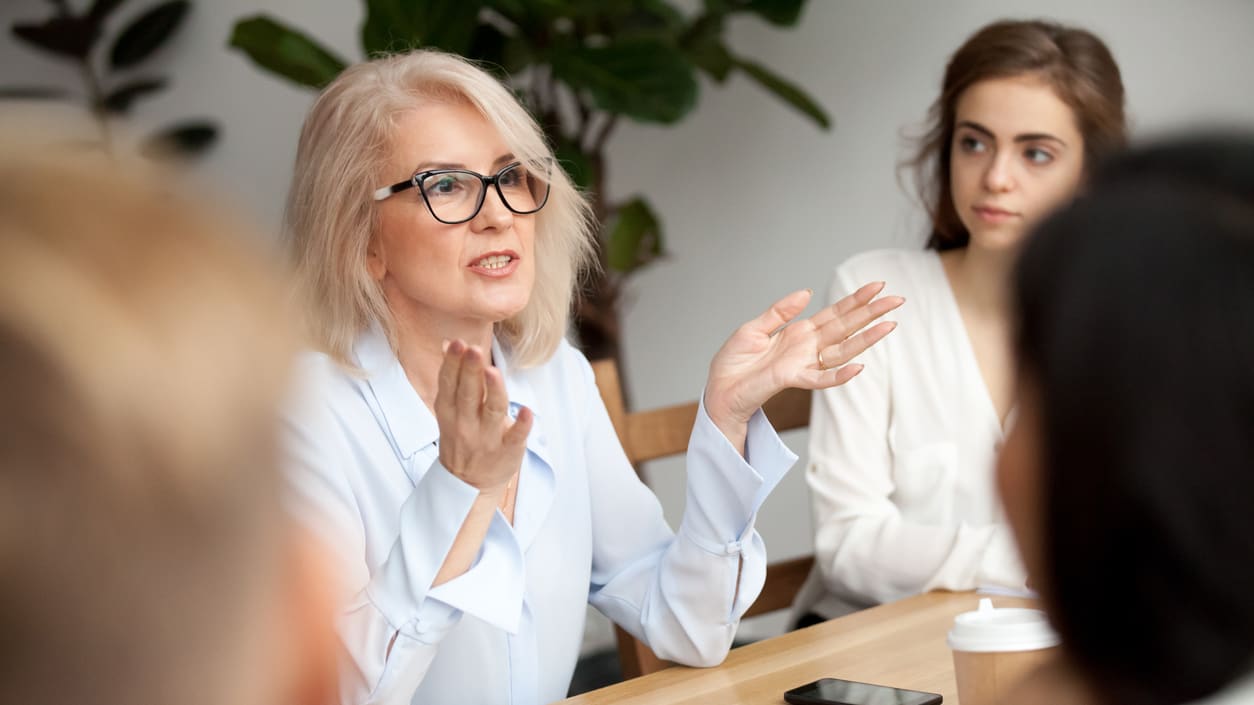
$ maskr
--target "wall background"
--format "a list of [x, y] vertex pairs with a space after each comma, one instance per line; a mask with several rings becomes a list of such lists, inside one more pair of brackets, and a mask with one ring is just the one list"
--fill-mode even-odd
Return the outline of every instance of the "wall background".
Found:
[[[666, 227], [670, 257], [636, 276], [627, 293], [625, 363], [633, 400], [643, 407], [694, 399], [700, 392], [709, 358], [732, 329], [790, 290], [811, 286], [822, 297], [834, 265], [860, 250], [921, 245], [924, 219], [897, 181], [896, 164], [904, 155], [903, 129], [917, 128], [937, 91], [945, 59], [968, 35], [987, 21], [1005, 17], [1044, 17], [1083, 25], [1105, 38], [1123, 69], [1134, 133], [1139, 139], [1179, 128], [1235, 124], [1254, 128], [1254, 3], [1247, 0], [1053, 0], [954, 0], [943, 4], [908, 0], [812, 0], [798, 29], [783, 32], [751, 19], [733, 23], [729, 45], [801, 84], [828, 109], [836, 126], [824, 134], [744, 80], [733, 78], [724, 87], [705, 83], [698, 110], [677, 128], [625, 125], [611, 142], [609, 186], [615, 198], [646, 190]], [[158, 56], [172, 78], [171, 90], [138, 106], [135, 123], [153, 127], [187, 116], [216, 118], [223, 130], [220, 142], [192, 171], [210, 189], [221, 192], [271, 227], [279, 223], [299, 126], [313, 95], [262, 73], [225, 45], [234, 20], [263, 10], [306, 30], [346, 57], [356, 58], [361, 3], [299, 0], [201, 0], [178, 38]], [[6, 0], [0, 4], [0, 84], [55, 82], [77, 88], [74, 72], [12, 40], [8, 27], [14, 20], [42, 18], [47, 4], [40, 0]], [[758, 525], [776, 559], [811, 551], [809, 506], [802, 474], [795, 470], [766, 504]], [[683, 463], [658, 463], [650, 468], [653, 484], [673, 525], [683, 510]], [[608, 643], [611, 635], [603, 619], [592, 620], [589, 645]], [[0, 121], [26, 115], [21, 104], [0, 102]], [[123, 22], [151, 4], [132, 0], [113, 19]], [[794, 432], [785, 439], [805, 457], [806, 432]], [[780, 627], [770, 619], [745, 629], [762, 634]]]

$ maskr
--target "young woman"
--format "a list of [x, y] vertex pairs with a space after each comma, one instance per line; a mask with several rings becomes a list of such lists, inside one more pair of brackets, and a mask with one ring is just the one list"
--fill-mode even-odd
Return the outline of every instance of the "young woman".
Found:
[[1012, 302], [1019, 324], [1015, 347], [1020, 362], [1021, 412], [998, 463], [997, 478], [1007, 515], [1052, 622], [1063, 638], [1064, 664], [1044, 673], [1011, 703], [1041, 703], [1177, 705], [1183, 703], [1230, 705], [1254, 702], [1254, 457], [1254, 165], [1254, 134], [1175, 140], [1137, 150], [1100, 169], [1073, 206], [1049, 220], [1029, 241], [1017, 268]]
[[929, 127], [915, 160], [933, 225], [925, 251], [877, 251], [855, 256], [837, 269], [831, 292], [840, 297], [861, 280], [886, 280], [911, 303], [899, 313], [900, 332], [870, 353], [866, 372], [854, 385], [816, 393], [811, 429], [809, 480], [816, 525], [816, 568], [797, 601], [805, 623], [932, 589], [970, 590], [984, 584], [1023, 587], [1025, 574], [995, 498], [992, 476], [995, 455], [1013, 418], [1016, 400], [1010, 340], [1008, 273], [1024, 233], [1039, 217], [1073, 197], [1090, 161], [1124, 144], [1125, 126], [1120, 72], [1101, 40], [1083, 30], [1042, 22], [999, 22], [980, 29], [950, 58]]
[[713, 358], [688, 456], [688, 503], [678, 533], [666, 526], [657, 499], [641, 484], [623, 454], [584, 357], [563, 340], [575, 284], [592, 248], [587, 206], [557, 165], [538, 128], [505, 86], [467, 61], [431, 51], [366, 62], [345, 71], [317, 98], [302, 132], [286, 219], [298, 272], [318, 308], [305, 398], [291, 418], [293, 508], [340, 550], [346, 593], [340, 626], [348, 661], [341, 673], [344, 703], [546, 703], [566, 696], [589, 602], [667, 659], [698, 666], [723, 660], [741, 615], [754, 600], [764, 580], [765, 550], [753, 524], [756, 510], [794, 460], [759, 411], [760, 404], [784, 387], [821, 388], [844, 383], [861, 369], [844, 363], [892, 330], [887, 322], [856, 332], [901, 302], [896, 296], [873, 299], [883, 285], [869, 285], [805, 320], [792, 321], [810, 299], [807, 291], [791, 294], [739, 329]]

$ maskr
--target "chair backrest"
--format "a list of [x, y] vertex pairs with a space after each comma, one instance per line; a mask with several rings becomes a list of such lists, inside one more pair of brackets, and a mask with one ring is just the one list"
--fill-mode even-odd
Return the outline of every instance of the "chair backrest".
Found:
[[[651, 410], [628, 412], [624, 406], [621, 384], [616, 363], [611, 358], [592, 362], [596, 382], [618, 436], [628, 458], [640, 473], [639, 463], [685, 453], [698, 408], [696, 401]], [[769, 564], [763, 591], [744, 616], [750, 617], [790, 607], [813, 565], [813, 555]], [[762, 409], [777, 431], [807, 427], [810, 418], [811, 392], [799, 389], [787, 389], [769, 400]], [[651, 650], [620, 627], [615, 626], [623, 678], [631, 678], [659, 670], [673, 664], [656, 657]]]

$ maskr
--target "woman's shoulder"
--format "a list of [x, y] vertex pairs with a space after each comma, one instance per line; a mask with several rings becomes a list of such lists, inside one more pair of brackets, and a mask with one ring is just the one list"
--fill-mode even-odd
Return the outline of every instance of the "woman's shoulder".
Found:
[[880, 249], [854, 255], [836, 267], [832, 283], [833, 295], [844, 295], [869, 282], [885, 281], [889, 292], [907, 297], [925, 295], [934, 288], [936, 275], [940, 270], [936, 252], [930, 250]]
[[551, 397], [550, 401], [562, 400], [568, 404], [572, 398], [579, 398], [583, 396], [590, 385], [595, 386], [595, 380], [590, 363], [584, 353], [569, 341], [563, 338], [552, 353], [542, 363], [522, 368], [511, 363], [507, 376], [530, 386], [538, 396]]
[[551, 356], [541, 364], [523, 371], [529, 376], [544, 377], [553, 383], [566, 384], [592, 378], [591, 365], [584, 353], [568, 340], [563, 337]]
[[325, 352], [313, 350], [306, 350], [298, 354], [294, 362], [293, 377], [293, 396], [297, 407], [306, 410], [318, 408], [340, 408], [346, 400], [360, 398], [359, 384], [365, 379], [362, 375], [354, 373]]
[[933, 265], [937, 253], [930, 250], [914, 249], [885, 248], [862, 252], [847, 259], [836, 268], [837, 275], [846, 274], [856, 278], [887, 279], [892, 275], [905, 273], [913, 275], [922, 269]]

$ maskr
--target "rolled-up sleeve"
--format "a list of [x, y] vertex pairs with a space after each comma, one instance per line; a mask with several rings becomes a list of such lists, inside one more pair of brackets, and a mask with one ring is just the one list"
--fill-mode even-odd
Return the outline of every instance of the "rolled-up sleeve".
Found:
[[743, 458], [710, 420], [701, 404], [688, 448], [686, 507], [678, 533], [671, 533], [656, 497], [640, 482], [623, 451], [590, 376], [586, 439], [593, 531], [593, 559], [591, 603], [633, 635], [643, 640], [659, 657], [692, 666], [709, 666], [721, 662], [728, 652], [739, 620], [760, 593], [765, 577], [766, 555], [763, 541], [754, 527], [757, 510], [796, 460], [759, 410], [750, 421]]

